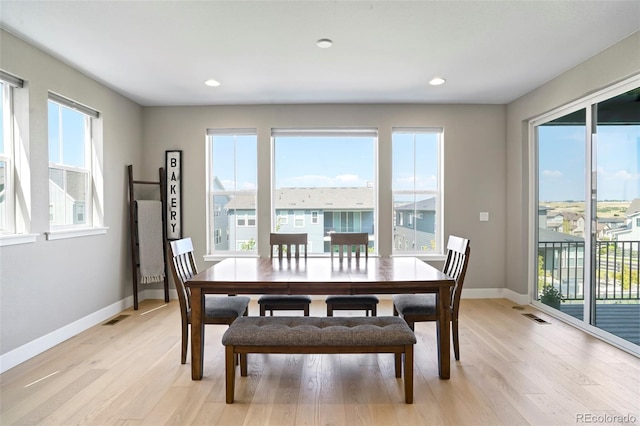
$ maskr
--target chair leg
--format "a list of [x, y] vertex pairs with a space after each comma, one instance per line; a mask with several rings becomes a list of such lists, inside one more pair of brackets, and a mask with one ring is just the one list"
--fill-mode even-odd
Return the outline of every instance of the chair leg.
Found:
[[413, 351], [414, 347], [413, 345], [405, 345], [404, 366], [404, 373], [405, 395], [405, 401], [408, 405], [413, 403], [413, 366], [414, 362], [413, 359], [414, 355]]
[[333, 315], [333, 305], [329, 303], [327, 303], [327, 317], [332, 317]]
[[235, 374], [235, 356], [233, 346], [225, 346], [225, 371], [226, 393], [226, 403], [229, 404], [234, 402], [234, 396]]
[[452, 322], [452, 330], [453, 342], [455, 359], [458, 361], [460, 360], [459, 341], [458, 319], [453, 319]]
[[396, 353], [394, 354], [395, 362], [395, 377], [397, 378], [401, 378], [402, 376], [402, 366], [403, 354], [401, 353]]
[[263, 316], [265, 316], [266, 312], [266, 308], [264, 304], [260, 304], [260, 314], [258, 315]]
[[393, 305], [393, 315], [395, 316], [399, 316], [399, 314], [395, 305]]
[[371, 316], [377, 316], [377, 306], [378, 305], [374, 304], [372, 306], [371, 312]]
[[241, 353], [239, 354], [240, 358], [240, 366], [241, 376], [246, 377], [248, 374], [247, 358], [247, 354], [245, 353]]
[[304, 316], [309, 316], [309, 304], [307, 304], [306, 306], [305, 304], [304, 311]]
[[187, 350], [188, 346], [189, 334], [189, 326], [186, 320], [182, 321], [182, 330], [181, 353], [181, 364], [185, 364], [186, 362]]

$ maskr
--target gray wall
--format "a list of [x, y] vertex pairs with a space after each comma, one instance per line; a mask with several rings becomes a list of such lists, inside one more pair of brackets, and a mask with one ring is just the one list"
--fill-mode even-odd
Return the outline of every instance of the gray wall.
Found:
[[[356, 126], [377, 127], [380, 132], [380, 206], [391, 206], [390, 179], [390, 139], [392, 126], [444, 126], [445, 133], [445, 234], [460, 234], [472, 239], [472, 258], [466, 286], [470, 289], [507, 289], [519, 294], [527, 294], [528, 159], [525, 120], [640, 71], [640, 35], [634, 35], [509, 105], [281, 105], [142, 108], [99, 83], [5, 32], [0, 32], [0, 68], [26, 79], [29, 96], [29, 127], [31, 174], [31, 232], [39, 234], [35, 243], [0, 248], [0, 356], [115, 305], [130, 303], [131, 286], [127, 191], [125, 166], [134, 163], [137, 179], [156, 179], [158, 167], [163, 166], [165, 149], [182, 149], [184, 157], [183, 233], [193, 238], [198, 253], [205, 252], [205, 129], [218, 127], [257, 128], [259, 143], [259, 185], [270, 186], [269, 141], [271, 127]], [[49, 89], [96, 108], [104, 114], [105, 224], [109, 229], [105, 235], [46, 242], [43, 232], [48, 231], [48, 187], [47, 183], [48, 151], [46, 98]], [[268, 253], [269, 214], [259, 214], [260, 253]], [[391, 247], [391, 228], [380, 227], [381, 255], [388, 255]], [[258, 201], [261, 211], [268, 211], [270, 193], [263, 191]], [[380, 209], [380, 223], [392, 223], [391, 208]], [[490, 222], [479, 222], [479, 211], [490, 212]], [[198, 255], [199, 267], [207, 266]]]
[[[31, 175], [31, 233], [38, 234], [36, 243], [1, 247], [0, 255], [0, 353], [4, 354], [16, 348], [68, 325], [132, 295], [128, 237], [128, 215], [126, 165], [133, 163], [141, 174], [142, 146], [142, 108], [111, 90], [37, 49], [3, 31], [0, 34], [0, 68], [26, 80], [29, 97], [29, 135]], [[49, 89], [99, 110], [103, 114], [105, 223], [109, 229], [105, 235], [47, 241], [44, 234], [48, 229], [48, 168], [47, 95]]]
[[528, 239], [528, 225], [537, 213], [537, 209], [529, 209], [529, 185], [528, 120], [532, 118], [576, 100], [634, 75], [640, 73], [640, 31], [563, 74], [537, 89], [509, 104], [507, 108], [507, 138], [506, 157], [507, 183], [506, 261], [506, 287], [519, 294], [528, 294], [528, 248], [531, 243]]
[[[183, 180], [183, 235], [192, 237], [197, 254], [204, 254], [206, 249], [205, 150], [205, 133], [207, 128], [256, 128], [258, 132], [258, 180], [260, 188], [268, 188], [258, 194], [259, 253], [268, 257], [268, 237], [270, 230], [270, 128], [302, 127], [362, 126], [379, 128], [379, 225], [378, 230], [380, 255], [390, 255], [392, 246], [391, 149], [391, 129], [395, 126], [442, 126], [444, 130], [445, 163], [444, 167], [445, 209], [444, 213], [445, 235], [455, 234], [471, 238], [473, 250], [465, 288], [503, 288], [505, 283], [505, 193], [506, 189], [505, 126], [506, 107], [501, 105], [342, 105], [275, 105], [176, 107], [152, 107], [144, 109], [145, 134], [144, 138], [145, 168], [150, 169], [162, 164], [165, 150], [183, 149]], [[479, 211], [489, 211], [490, 222], [479, 222]], [[205, 266], [202, 256], [198, 256], [199, 267]]]

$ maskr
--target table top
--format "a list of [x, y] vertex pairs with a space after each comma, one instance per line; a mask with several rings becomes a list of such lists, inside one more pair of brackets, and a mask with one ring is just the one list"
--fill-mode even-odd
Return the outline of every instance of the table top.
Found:
[[415, 257], [375, 257], [339, 261], [338, 258], [321, 257], [296, 260], [260, 258], [227, 258], [201, 272], [185, 283], [187, 286], [201, 288], [203, 292], [225, 294], [314, 294], [318, 295], [335, 294], [380, 294], [437, 292], [440, 287], [453, 285], [455, 281], [441, 271]]

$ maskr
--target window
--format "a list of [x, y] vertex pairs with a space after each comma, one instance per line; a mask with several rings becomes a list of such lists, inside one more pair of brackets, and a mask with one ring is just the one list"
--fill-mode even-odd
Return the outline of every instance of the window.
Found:
[[93, 190], [99, 181], [92, 172], [96, 169], [93, 158], [97, 158], [94, 128], [94, 121], [99, 117], [97, 111], [50, 92], [48, 103], [49, 168], [49, 185], [50, 225], [51, 229], [99, 226], [101, 221], [93, 212], [93, 207], [99, 200]]
[[277, 216], [276, 231], [276, 232], [279, 230], [280, 226], [287, 225], [288, 225], [288, 212], [284, 211], [285, 212], [279, 212]]
[[[329, 235], [333, 232], [367, 232], [375, 248], [376, 197], [375, 190], [377, 139], [377, 129], [272, 129], [273, 162], [272, 167], [273, 176], [272, 227], [283, 232], [308, 232], [310, 253], [329, 253]], [[281, 217], [289, 211], [293, 217], [293, 227], [283, 227]], [[311, 232], [310, 226], [318, 224], [323, 227], [322, 232]], [[305, 221], [305, 214], [311, 217]]]
[[443, 131], [439, 128], [394, 128], [392, 135], [392, 184], [394, 217], [393, 240], [393, 254], [443, 254], [442, 240], [442, 176], [442, 147]]
[[[208, 254], [228, 254], [232, 252], [250, 252], [255, 254], [257, 250], [257, 228], [256, 224], [257, 186], [257, 135], [255, 130], [239, 129], [207, 129], [207, 171], [208, 175], [207, 196], [207, 208]], [[226, 234], [226, 239], [217, 238], [217, 230]]]
[[15, 158], [14, 154], [16, 141], [15, 139], [14, 90], [19, 89], [24, 86], [22, 80], [0, 71], [0, 92], [1, 96], [0, 107], [0, 234], [13, 234], [17, 232], [16, 225], [16, 217]]

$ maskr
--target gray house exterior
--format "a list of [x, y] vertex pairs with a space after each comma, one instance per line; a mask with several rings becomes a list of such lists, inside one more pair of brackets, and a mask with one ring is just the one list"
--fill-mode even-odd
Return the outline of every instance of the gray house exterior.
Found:
[[[274, 199], [276, 219], [275, 232], [288, 233], [308, 233], [308, 253], [329, 253], [329, 235], [333, 232], [368, 232], [371, 248], [375, 239], [374, 218], [374, 194], [372, 187], [313, 187], [311, 188], [283, 188], [275, 190]], [[241, 250], [240, 246], [256, 238], [256, 212], [255, 199], [251, 196], [238, 195], [227, 203], [224, 209], [228, 216], [230, 241], [236, 241], [236, 250]]]
[[401, 251], [430, 251], [435, 250], [436, 246], [435, 236], [436, 218], [436, 199], [432, 197], [414, 203], [404, 204], [395, 206], [394, 221], [394, 249]]

